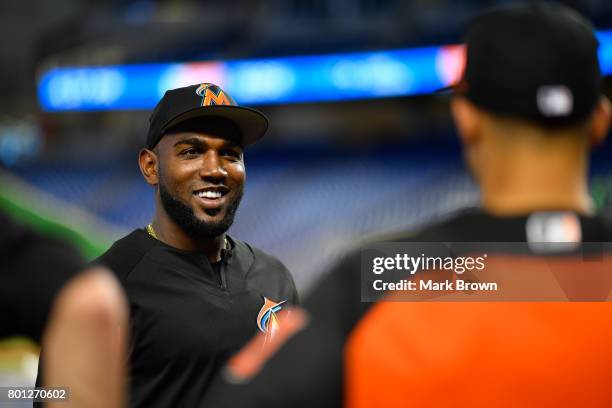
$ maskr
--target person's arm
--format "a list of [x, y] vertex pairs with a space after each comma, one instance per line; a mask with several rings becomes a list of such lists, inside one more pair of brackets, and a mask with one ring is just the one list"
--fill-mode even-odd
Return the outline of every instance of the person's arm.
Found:
[[70, 399], [66, 402], [48, 403], [49, 407], [67, 408], [72, 407], [89, 407], [112, 408], [125, 406], [126, 400], [125, 382], [126, 340], [128, 313], [125, 298], [118, 283], [112, 274], [103, 268], [97, 267], [83, 273], [69, 282], [60, 292], [54, 304], [49, 322], [43, 338], [44, 360], [43, 369], [44, 387], [68, 387], [70, 392]]

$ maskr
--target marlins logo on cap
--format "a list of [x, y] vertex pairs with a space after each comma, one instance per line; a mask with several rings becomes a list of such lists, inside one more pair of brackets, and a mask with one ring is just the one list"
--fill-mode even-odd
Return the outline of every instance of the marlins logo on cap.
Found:
[[202, 131], [207, 131], [211, 122], [217, 122], [221, 119], [229, 121], [237, 128], [242, 146], [246, 146], [256, 142], [264, 136], [268, 127], [268, 121], [265, 115], [254, 109], [238, 105], [234, 99], [217, 85], [210, 83], [201, 83], [185, 87], [168, 90], [156, 106], [149, 120], [149, 130], [147, 136], [147, 146], [150, 150], [155, 147], [162, 137], [177, 126], [188, 121], [196, 124], [194, 130], [201, 126]]
[[207, 83], [203, 83], [197, 88], [195, 92], [197, 95], [202, 97], [201, 106], [228, 105], [234, 105], [236, 104], [228, 95], [224, 93], [222, 89], [217, 86], [213, 84]]

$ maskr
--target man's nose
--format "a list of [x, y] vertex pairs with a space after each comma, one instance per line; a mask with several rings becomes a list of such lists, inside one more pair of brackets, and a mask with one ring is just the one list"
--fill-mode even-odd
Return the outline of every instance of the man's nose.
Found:
[[217, 181], [221, 181], [227, 177], [227, 172], [222, 161], [217, 152], [213, 151], [208, 151], [204, 156], [202, 165], [200, 169], [200, 176], [204, 179], [208, 179], [213, 182]]

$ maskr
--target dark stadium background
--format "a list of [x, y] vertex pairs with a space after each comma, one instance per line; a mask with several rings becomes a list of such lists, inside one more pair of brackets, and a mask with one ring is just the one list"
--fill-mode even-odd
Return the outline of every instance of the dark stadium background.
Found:
[[[33, 0], [0, 1], [0, 206], [39, 229], [76, 243], [90, 259], [105, 249], [111, 242], [133, 229], [145, 226], [153, 214], [153, 191], [143, 182], [135, 162], [147, 128], [148, 111], [44, 112], [37, 101], [37, 79], [46, 68], [57, 67], [219, 60], [373, 51], [460, 43], [460, 32], [470, 17], [488, 7], [511, 2], [506, 1], [292, 0], [269, 0], [133, 1]], [[271, 129], [265, 141], [246, 151], [247, 191], [231, 233], [281, 258], [292, 271], [303, 294], [340, 251], [369, 234], [419, 227], [477, 201], [477, 191], [461, 163], [461, 153], [447, 108], [448, 94], [334, 102], [257, 105], [271, 119]], [[0, 344], [0, 385], [28, 384], [36, 361], [35, 347], [11, 339]], [[595, 152], [591, 178], [592, 193], [601, 212], [607, 210], [612, 189], [609, 141]], [[592, 19], [598, 29], [612, 29], [612, 2], [605, 0], [564, 1]], [[610, 96], [609, 79], [605, 87]]]

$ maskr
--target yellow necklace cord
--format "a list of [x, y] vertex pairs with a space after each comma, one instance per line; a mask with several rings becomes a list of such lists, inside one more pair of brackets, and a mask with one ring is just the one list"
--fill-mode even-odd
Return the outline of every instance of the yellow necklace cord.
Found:
[[146, 228], [147, 233], [152, 237], [156, 239], [158, 239], [156, 235], [155, 231], [152, 225], [152, 223], [149, 223]]
[[[159, 239], [156, 234], [151, 222], [146, 227], [146, 232], [152, 237], [156, 239]], [[224, 237], [224, 248], [222, 249], [228, 250], [229, 248], [229, 243], [227, 237]]]

